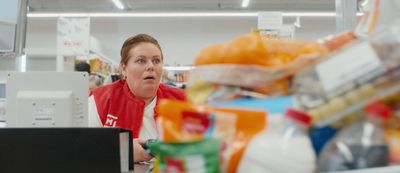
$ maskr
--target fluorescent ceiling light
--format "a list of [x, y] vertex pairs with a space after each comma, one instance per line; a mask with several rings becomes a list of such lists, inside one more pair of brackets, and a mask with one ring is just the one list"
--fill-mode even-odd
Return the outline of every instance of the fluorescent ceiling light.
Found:
[[20, 71], [22, 72], [26, 72], [26, 54], [23, 54], [20, 58]]
[[124, 7], [120, 0], [112, 0], [112, 1], [117, 8], [121, 10], [125, 9], [124, 8]]
[[[41, 18], [52, 17], [257, 17], [259, 13], [255, 12], [188, 12], [186, 13], [170, 12], [168, 13], [28, 13], [27, 16], [29, 17], [38, 18], [43, 17]], [[337, 13], [333, 12], [284, 12], [282, 16], [289, 17], [296, 17], [298, 16], [303, 17], [335, 17]], [[357, 13], [358, 17], [364, 13]]]
[[250, 0], [243, 0], [242, 3], [242, 7], [244, 8], [248, 7]]

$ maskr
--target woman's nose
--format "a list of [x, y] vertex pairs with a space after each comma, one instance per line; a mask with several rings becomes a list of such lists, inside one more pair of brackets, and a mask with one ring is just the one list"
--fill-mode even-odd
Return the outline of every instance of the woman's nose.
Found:
[[153, 70], [155, 65], [154, 64], [154, 63], [150, 61], [147, 65], [147, 68], [145, 69], [149, 70]]

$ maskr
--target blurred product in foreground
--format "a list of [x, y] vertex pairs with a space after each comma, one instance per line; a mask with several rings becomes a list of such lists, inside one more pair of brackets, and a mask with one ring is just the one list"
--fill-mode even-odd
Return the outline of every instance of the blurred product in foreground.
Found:
[[277, 127], [271, 127], [264, 133], [259, 135], [252, 140], [246, 150], [238, 170], [238, 173], [280, 173], [313, 173], [316, 169], [316, 157], [309, 138], [307, 132], [311, 122], [310, 116], [294, 109], [287, 109], [285, 115], [284, 121]]
[[359, 169], [378, 167], [387, 166], [389, 163], [389, 148], [384, 138], [384, 130], [383, 128], [384, 124], [389, 118], [391, 114], [391, 110], [386, 106], [378, 103], [374, 103], [366, 107], [365, 110], [366, 115], [365, 120], [352, 125], [342, 130], [330, 143], [326, 145], [322, 152], [318, 162], [319, 170], [323, 172], [334, 171], [341, 171]]

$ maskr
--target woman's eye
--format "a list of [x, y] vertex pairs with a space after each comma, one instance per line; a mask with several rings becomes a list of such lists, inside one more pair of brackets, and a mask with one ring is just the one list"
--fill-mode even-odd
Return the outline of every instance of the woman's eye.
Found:
[[141, 59], [138, 59], [136, 62], [139, 64], [145, 64], [145, 60]]
[[153, 62], [155, 64], [160, 64], [161, 62], [161, 60], [159, 59], [154, 59]]

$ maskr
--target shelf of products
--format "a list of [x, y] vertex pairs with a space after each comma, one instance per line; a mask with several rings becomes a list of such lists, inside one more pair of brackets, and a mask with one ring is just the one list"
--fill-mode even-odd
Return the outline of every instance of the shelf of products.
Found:
[[89, 58], [85, 57], [77, 57], [75, 62], [76, 66], [79, 63], [83, 62], [89, 66], [90, 66], [90, 69], [89, 86], [91, 89], [94, 88], [107, 84], [109, 84], [116, 80], [117, 79], [113, 79], [113, 76], [119, 76], [119, 66], [95, 54], [90, 54]]
[[188, 81], [189, 71], [195, 68], [192, 66], [163, 66], [164, 70], [162, 80], [163, 84], [164, 83], [181, 88], [185, 88], [187, 84]]

